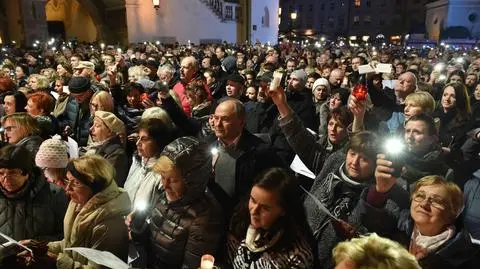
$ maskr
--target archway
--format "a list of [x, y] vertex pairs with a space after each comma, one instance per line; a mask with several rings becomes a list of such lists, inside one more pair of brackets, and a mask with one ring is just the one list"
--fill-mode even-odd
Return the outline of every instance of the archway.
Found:
[[45, 7], [47, 23], [50, 37], [57, 37], [64, 38], [67, 40], [75, 38], [80, 41], [94, 42], [97, 38], [97, 27], [90, 15], [77, 0], [48, 0]]

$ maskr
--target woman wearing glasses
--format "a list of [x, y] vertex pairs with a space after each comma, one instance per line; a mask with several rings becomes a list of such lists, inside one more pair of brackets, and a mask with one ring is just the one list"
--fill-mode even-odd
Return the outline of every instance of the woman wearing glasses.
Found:
[[456, 224], [456, 220], [462, 211], [463, 205], [463, 194], [459, 187], [452, 182], [448, 182], [439, 176], [426, 176], [418, 181], [411, 195], [411, 200], [409, 205], [408, 193], [395, 184], [396, 180], [391, 174], [392, 172], [390, 162], [378, 158], [376, 173], [376, 185], [369, 188], [367, 195], [358, 205], [357, 212], [362, 223], [370, 232], [376, 232], [382, 235], [401, 242], [418, 261], [421, 267], [425, 269], [434, 268], [480, 268], [480, 249], [478, 245], [473, 244], [469, 232]]
[[73, 160], [68, 163], [65, 184], [65, 190], [71, 200], [68, 206], [64, 221], [64, 240], [48, 243], [48, 256], [56, 259], [56, 268], [102, 268], [76, 252], [64, 249], [72, 247], [85, 247], [109, 252], [126, 261], [128, 252], [128, 234], [123, 217], [130, 212], [130, 200], [126, 192], [119, 188], [115, 182], [114, 177], [115, 172], [111, 164], [105, 159], [96, 155], [89, 155]]

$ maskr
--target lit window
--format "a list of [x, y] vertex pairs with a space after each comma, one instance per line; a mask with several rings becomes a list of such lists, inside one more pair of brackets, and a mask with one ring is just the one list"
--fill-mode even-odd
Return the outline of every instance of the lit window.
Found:
[[360, 7], [361, 5], [361, 0], [354, 0], [354, 6], [356, 7]]
[[353, 21], [354, 24], [358, 24], [360, 20], [360, 17], [358, 16], [354, 16]]

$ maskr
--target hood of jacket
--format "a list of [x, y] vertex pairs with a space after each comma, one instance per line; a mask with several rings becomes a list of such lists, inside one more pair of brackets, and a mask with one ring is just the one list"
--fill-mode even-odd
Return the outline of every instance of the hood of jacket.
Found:
[[185, 192], [181, 198], [170, 204], [175, 205], [185, 205], [204, 195], [205, 190], [211, 175], [212, 157], [207, 145], [193, 137], [182, 137], [175, 140], [166, 146], [160, 156], [165, 156], [169, 158], [180, 172], [185, 182]]

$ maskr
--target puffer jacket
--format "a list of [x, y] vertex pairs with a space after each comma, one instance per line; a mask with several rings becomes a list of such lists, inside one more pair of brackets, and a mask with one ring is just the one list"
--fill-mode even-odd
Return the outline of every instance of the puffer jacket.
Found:
[[76, 118], [78, 107], [78, 103], [72, 97], [67, 94], [61, 94], [58, 98], [56, 102], [54, 110], [52, 114], [58, 119], [59, 125], [60, 130], [63, 131], [67, 125], [71, 127], [75, 126]]
[[64, 221], [64, 238], [60, 241], [50, 242], [48, 245], [48, 250], [53, 253], [57, 254], [57, 268], [61, 269], [84, 268], [103, 268], [74, 251], [65, 250], [66, 248], [75, 247], [82, 247], [91, 248], [103, 251], [108, 251], [125, 261], [127, 260], [128, 252], [128, 233], [126, 225], [124, 223], [124, 216], [128, 215], [131, 209], [131, 205], [127, 193], [120, 189], [112, 179], [110, 179], [110, 184], [103, 190], [92, 197], [85, 205], [81, 206], [71, 201], [67, 210]]
[[35, 170], [30, 176], [25, 186], [19, 191], [14, 194], [8, 194], [1, 187], [0, 196], [0, 231], [16, 240], [26, 239], [30, 238], [44, 240], [56, 240], [62, 237], [62, 223], [67, 204], [67, 200], [64, 192], [53, 185], [47, 182], [40, 175], [41, 171]]
[[78, 106], [75, 112], [75, 123], [72, 127], [73, 133], [73, 137], [77, 142], [79, 146], [87, 146], [88, 139], [90, 134], [89, 130], [92, 121], [88, 107], [88, 103], [86, 103]]
[[207, 185], [211, 172], [211, 156], [206, 145], [199, 142], [194, 137], [183, 137], [176, 140], [165, 147], [161, 155], [168, 157], [181, 172], [186, 188], [182, 198], [173, 202], [169, 202], [163, 189], [158, 194], [158, 198], [153, 210], [148, 210], [144, 216], [135, 212], [132, 223], [132, 235], [134, 240], [144, 246], [147, 252], [148, 268], [176, 269], [181, 268], [198, 268], [202, 255], [207, 253], [214, 254], [219, 247], [220, 240], [223, 236], [221, 232], [225, 230], [224, 223], [224, 217], [219, 204], [207, 190]]
[[155, 194], [160, 190], [162, 185], [161, 178], [159, 174], [152, 170], [153, 166], [159, 158], [151, 157], [146, 163], [138, 156], [134, 156], [124, 187], [130, 198], [132, 205], [136, 205], [136, 202], [141, 201], [151, 205], [155, 198]]

